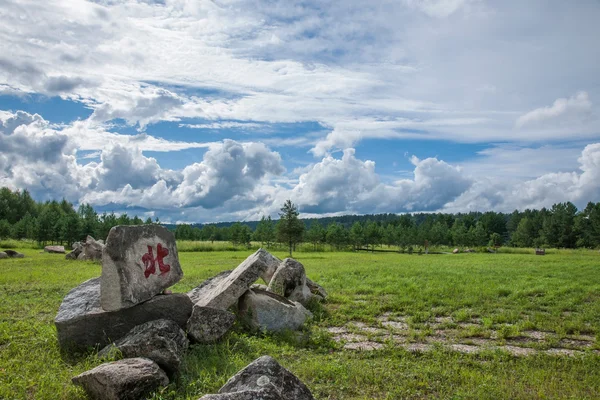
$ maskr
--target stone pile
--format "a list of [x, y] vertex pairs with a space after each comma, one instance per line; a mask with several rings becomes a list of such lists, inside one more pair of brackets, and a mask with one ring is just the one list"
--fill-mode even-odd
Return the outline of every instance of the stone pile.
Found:
[[[180, 280], [183, 276], [173, 234], [166, 229], [156, 225], [118, 226], [111, 229], [102, 251], [102, 277], [88, 280], [70, 291], [64, 298], [55, 321], [60, 347], [66, 351], [78, 351], [100, 347], [99, 357], [122, 356], [123, 360], [103, 364], [74, 378], [72, 382], [83, 387], [90, 397], [97, 399], [137, 399], [161, 386], [166, 385], [179, 368], [190, 341], [196, 343], [213, 343], [222, 338], [232, 327], [237, 318], [248, 329], [273, 332], [287, 329], [296, 330], [312, 315], [305, 307], [312, 301], [325, 299], [327, 294], [324, 289], [307, 278], [303, 265], [292, 259], [280, 260], [261, 248], [232, 271], [227, 271], [207, 280], [186, 294], [168, 294], [166, 289]], [[308, 397], [289, 397], [290, 389], [277, 380], [287, 374], [294, 376], [270, 358], [262, 361], [273, 371], [279, 371], [276, 376], [260, 378], [274, 383], [265, 387], [249, 386], [245, 389], [240, 387], [226, 391], [222, 388], [218, 398], [236, 399], [249, 398], [258, 393], [266, 399], [313, 399], [307, 388]], [[97, 252], [96, 241], [88, 236], [86, 243], [82, 244], [77, 259], [89, 249]], [[254, 285], [260, 277], [269, 285]], [[249, 392], [239, 397], [238, 392]]]
[[104, 247], [104, 242], [101, 240], [96, 240], [91, 236], [88, 235], [85, 242], [77, 242], [73, 243], [72, 248], [73, 250], [65, 256], [66, 259], [75, 260], [101, 261]]

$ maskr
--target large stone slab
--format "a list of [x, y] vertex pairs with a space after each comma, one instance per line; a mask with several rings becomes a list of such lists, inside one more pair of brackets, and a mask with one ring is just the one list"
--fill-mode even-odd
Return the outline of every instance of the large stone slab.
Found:
[[221, 272], [217, 275], [206, 280], [196, 287], [187, 293], [191, 300], [194, 304], [200, 300], [204, 294], [214, 290], [217, 286], [231, 274], [232, 270], [227, 270]]
[[300, 328], [308, 318], [312, 318], [312, 313], [305, 308], [300, 303], [291, 301], [284, 297], [271, 292], [258, 289], [250, 289], [240, 298], [239, 305], [239, 316], [243, 323], [247, 325], [250, 329], [259, 330], [265, 330], [271, 332], [276, 332], [286, 330], [296, 330]]
[[155, 362], [163, 369], [170, 374], [174, 374], [179, 370], [183, 356], [189, 345], [189, 342], [185, 333], [173, 320], [161, 319], [142, 324], [135, 327], [124, 337], [109, 345], [100, 351], [98, 357], [106, 357], [118, 350], [124, 358], [131, 358], [142, 357], [147, 358]]
[[180, 280], [183, 275], [179, 261], [175, 238], [172, 232], [159, 225], [139, 225], [135, 226], [114, 226], [110, 231], [103, 250], [102, 261], [101, 305], [107, 312], [134, 306], [153, 297]]
[[202, 307], [194, 304], [192, 314], [187, 324], [187, 330], [188, 334], [193, 341], [197, 343], [211, 343], [215, 342], [228, 332], [235, 322], [236, 315], [228, 311], [209, 307]]
[[219, 391], [219, 393], [230, 393], [250, 391], [265, 388], [274, 387], [283, 400], [315, 400], [308, 388], [304, 383], [288, 370], [281, 366], [276, 360], [269, 356], [262, 356], [251, 363], [228, 380], [225, 384]]
[[194, 294], [195, 304], [199, 306], [216, 308], [225, 310], [235, 304], [238, 300], [250, 287], [269, 267], [272, 256], [266, 250], [260, 249], [250, 256], [229, 274], [219, 279], [217, 283], [208, 284], [203, 287], [197, 289]]
[[54, 245], [47, 245], [49, 246], [45, 246], [44, 251], [50, 253], [55, 253], [64, 254], [65, 252], [64, 246]]
[[159, 295], [148, 301], [130, 308], [109, 312], [102, 309], [100, 303], [100, 278], [95, 278], [85, 282], [73, 289], [65, 296], [55, 319], [59, 343], [62, 348], [73, 350], [84, 350], [90, 347], [98, 346], [102, 347], [125, 336], [132, 328], [143, 323], [159, 319], [169, 319], [175, 322], [184, 330], [192, 311], [192, 304], [188, 296], [184, 294]]
[[82, 387], [90, 398], [96, 400], [132, 400], [145, 399], [148, 394], [162, 386], [166, 386], [169, 382], [167, 375], [161, 370], [157, 364], [150, 360], [145, 358], [130, 358], [112, 362], [106, 363], [72, 378], [73, 383]]

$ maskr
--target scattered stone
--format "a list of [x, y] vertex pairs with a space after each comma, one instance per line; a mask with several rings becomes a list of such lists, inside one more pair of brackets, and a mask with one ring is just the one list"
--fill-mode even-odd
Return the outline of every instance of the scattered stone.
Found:
[[520, 347], [507, 345], [505, 346], [499, 346], [498, 349], [505, 351], [515, 356], [524, 356], [531, 355], [536, 353], [536, 350], [532, 348]]
[[14, 250], [7, 249], [7, 250], [2, 251], [7, 254], [9, 258], [24, 258], [25, 256], [25, 255], [21, 253]]
[[280, 264], [269, 283], [268, 290], [272, 292], [280, 295], [292, 301], [296, 301], [306, 306], [312, 297], [312, 293], [306, 284], [306, 275], [304, 267], [301, 263], [291, 258], [286, 258]]
[[53, 253], [57, 253], [64, 254], [65, 252], [64, 246], [54, 245], [48, 245], [50, 246], [45, 246], [44, 251], [44, 252]]
[[77, 259], [83, 250], [83, 246], [81, 242], [74, 242], [71, 247], [72, 247], [72, 251], [65, 256], [66, 259], [74, 260]]
[[0, 259], [8, 259], [9, 257], [7, 253], [5, 252], [0, 252]]
[[352, 350], [371, 351], [381, 349], [383, 348], [383, 344], [371, 341], [362, 341], [360, 342], [356, 342], [346, 343], [343, 348], [347, 350]]
[[269, 331], [296, 330], [300, 328], [308, 318], [312, 317], [312, 314], [299, 303], [290, 301], [283, 297], [271, 292], [255, 289], [257, 290], [249, 290], [240, 298], [239, 305], [239, 318], [252, 329]]
[[449, 347], [453, 350], [463, 353], [471, 354], [480, 352], [481, 350], [478, 346], [462, 344], [453, 344]]
[[546, 349], [546, 353], [550, 355], [565, 356], [572, 357], [574, 356], [583, 354], [583, 352], [575, 350], [569, 349], [552, 348], [547, 350]]
[[121, 226], [115, 226], [110, 230], [102, 256], [101, 297], [102, 308], [107, 311], [113, 311], [130, 307], [150, 299], [172, 285], [179, 281], [183, 275], [179, 262], [175, 238], [172, 232], [161, 226], [153, 225]]
[[386, 321], [382, 322], [383, 327], [384, 326], [390, 328], [394, 330], [408, 330], [408, 324], [404, 322], [396, 321]]
[[[283, 367], [270, 356], [262, 356], [254, 361], [235, 375], [229, 379], [219, 391], [220, 394], [252, 391], [256, 391], [271, 386], [276, 390], [283, 400], [315, 400], [307, 386], [288, 370]], [[238, 399], [235, 397], [228, 397], [231, 399]], [[242, 400], [248, 397], [241, 397]], [[260, 399], [260, 397], [255, 397], [255, 399]]]
[[135, 327], [124, 337], [109, 345], [99, 352], [98, 357], [106, 357], [118, 349], [124, 358], [129, 358], [144, 357], [156, 362], [159, 366], [170, 374], [177, 372], [181, 364], [183, 354], [190, 344], [184, 332], [175, 321], [164, 319], [159, 319], [142, 324]]
[[343, 334], [348, 332], [346, 328], [342, 327], [331, 327], [327, 328], [327, 331], [332, 334]]
[[194, 303], [200, 306], [216, 308], [225, 310], [235, 304], [238, 300], [250, 287], [268, 268], [272, 259], [272, 255], [263, 249], [260, 249], [250, 256], [229, 274], [225, 277], [220, 278], [218, 282], [212, 282], [194, 289]]
[[328, 296], [328, 294], [324, 288], [318, 284], [306, 277], [306, 284], [310, 290], [314, 295], [319, 296], [323, 299], [326, 299]]
[[236, 315], [227, 311], [219, 309], [194, 305], [191, 317], [187, 323], [187, 330], [188, 334], [192, 340], [198, 343], [210, 343], [215, 342], [225, 335], [234, 324]]
[[256, 390], [243, 391], [230, 393], [216, 394], [211, 394], [203, 396], [198, 400], [282, 400], [283, 398], [276, 390], [272, 385], [267, 385], [267, 387]]
[[454, 254], [458, 254], [459, 253], [459, 249], [457, 248], [456, 248], [451, 252]]
[[97, 261], [101, 261], [103, 253], [104, 245], [100, 240], [96, 240], [92, 237], [88, 235], [85, 242], [82, 245], [80, 242], [81, 250], [77, 257], [78, 260]]
[[118, 361], [103, 364], [93, 369], [83, 373], [77, 376], [72, 379], [73, 383], [82, 387], [90, 398], [97, 400], [121, 400], [126, 399], [131, 400], [144, 399], [146, 395], [162, 386], [166, 386], [169, 382], [167, 375], [160, 369], [158, 365], [149, 359], [141, 358], [129, 358]]
[[175, 321], [180, 327], [184, 328], [192, 312], [192, 304], [188, 296], [184, 294], [159, 295], [146, 302], [130, 308], [111, 312], [104, 311], [100, 305], [100, 278], [95, 278], [85, 282], [73, 289], [65, 296], [55, 319], [59, 343], [61, 348], [79, 350], [98, 345], [102, 347], [125, 336], [132, 328], [143, 323], [159, 319], [169, 319]]

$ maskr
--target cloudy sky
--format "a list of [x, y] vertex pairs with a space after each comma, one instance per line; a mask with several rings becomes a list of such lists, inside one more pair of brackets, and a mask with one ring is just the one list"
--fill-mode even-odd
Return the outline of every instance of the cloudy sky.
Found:
[[264, 215], [274, 215], [288, 197], [299, 206], [304, 216], [391, 212], [535, 209], [568, 200], [580, 207], [600, 199], [600, 8], [599, 0], [560, 1], [556, 0], [377, 0], [371, 1], [207, 0], [0, 0], [0, 186], [29, 190], [37, 200], [66, 198], [75, 203], [89, 202], [99, 210], [159, 217], [163, 222], [202, 222], [257, 219]]

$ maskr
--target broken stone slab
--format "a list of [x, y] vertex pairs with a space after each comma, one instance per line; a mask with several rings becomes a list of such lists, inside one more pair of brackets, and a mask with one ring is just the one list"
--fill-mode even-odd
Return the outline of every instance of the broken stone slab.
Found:
[[104, 247], [102, 259], [101, 294], [101, 304], [103, 309], [107, 311], [113, 311], [130, 307], [152, 298], [177, 282], [184, 276], [179, 261], [175, 238], [172, 232], [159, 225], [138, 225], [136, 226], [115, 226], [110, 231]]
[[100, 278], [94, 278], [85, 282], [73, 289], [64, 297], [55, 320], [60, 348], [71, 350], [84, 350], [90, 347], [98, 346], [102, 347], [125, 336], [132, 328], [143, 323], [159, 319], [174, 320], [183, 330], [192, 312], [192, 304], [188, 296], [184, 294], [159, 295], [148, 301], [127, 309], [109, 312], [102, 309], [100, 305]]
[[52, 245], [48, 245], [50, 246], [45, 246], [44, 251], [44, 252], [53, 253], [57, 253], [64, 254], [65, 252], [64, 246]]
[[194, 305], [191, 317], [187, 323], [187, 330], [188, 334], [193, 341], [199, 343], [211, 343], [215, 342], [225, 335], [233, 325], [236, 318], [235, 314], [228, 311], [209, 307], [205, 307]]
[[304, 324], [306, 320], [312, 317], [312, 313], [299, 303], [288, 300], [284, 297], [271, 292], [258, 289], [250, 289], [240, 298], [239, 305], [239, 311], [238, 315], [243, 323], [253, 330], [265, 330], [271, 332], [276, 332], [286, 330], [297, 330]]
[[231, 274], [232, 270], [227, 270], [222, 272], [215, 276], [208, 279], [203, 282], [198, 286], [187, 293], [191, 300], [194, 304], [199, 301], [204, 293], [212, 291], [226, 278]]
[[143, 357], [152, 360], [168, 373], [172, 375], [178, 371], [180, 367], [184, 353], [189, 346], [189, 342], [185, 333], [174, 320], [161, 319], [150, 321], [135, 327], [125, 336], [114, 343], [107, 346], [99, 352], [98, 357], [104, 357], [109, 356], [118, 350], [124, 358], [130, 358]]
[[96, 240], [92, 237], [88, 235], [85, 242], [81, 244], [81, 249], [77, 257], [78, 260], [97, 261], [101, 261], [102, 259], [104, 244]]
[[7, 254], [9, 258], [22, 258], [26, 257], [21, 253], [14, 250], [7, 249], [7, 250], [2, 251]]
[[287, 400], [315, 400], [312, 394], [304, 383], [288, 370], [281, 366], [276, 360], [269, 356], [261, 356], [228, 380], [225, 384], [219, 391], [219, 394], [261, 390], [260, 389], [272, 387], [278, 392], [282, 399]]
[[238, 300], [262, 274], [269, 267], [269, 263], [272, 257], [266, 250], [260, 249], [251, 255], [229, 274], [215, 283], [208, 284], [201, 288], [196, 288], [194, 296], [196, 305], [206, 307], [216, 308], [225, 310], [235, 304]]
[[285, 258], [280, 264], [269, 282], [268, 291], [281, 295], [290, 300], [299, 302], [304, 305], [307, 305], [312, 297], [312, 293], [306, 284], [306, 275], [304, 267], [300, 262], [291, 258]]
[[284, 398], [277, 391], [274, 387], [271, 386], [267, 388], [262, 388], [258, 390], [252, 390], [228, 393], [218, 394], [209, 394], [202, 397], [198, 400], [283, 400]]
[[132, 400], [145, 399], [147, 395], [159, 388], [168, 385], [169, 379], [165, 373], [157, 364], [150, 360], [145, 358], [128, 358], [122, 360], [106, 363], [72, 378], [74, 384], [82, 387], [90, 398], [97, 400]]

